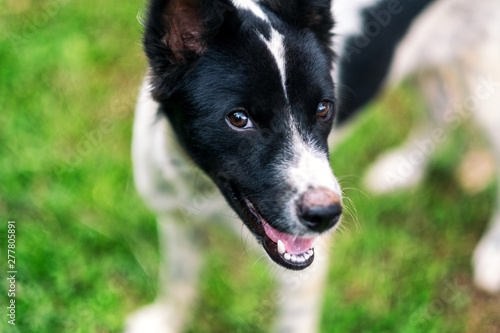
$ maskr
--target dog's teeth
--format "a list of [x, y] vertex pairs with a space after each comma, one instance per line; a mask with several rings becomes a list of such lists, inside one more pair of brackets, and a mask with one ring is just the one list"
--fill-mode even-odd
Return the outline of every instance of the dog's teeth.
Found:
[[285, 247], [282, 241], [280, 240], [278, 240], [277, 245], [278, 252], [281, 254], [285, 253]]
[[310, 258], [310, 255], [307, 253], [304, 253], [304, 257], [306, 261], [307, 260]]
[[289, 253], [285, 253], [284, 256], [285, 259], [289, 261], [290, 259], [291, 261], [291, 255]]
[[296, 255], [291, 255], [291, 261], [293, 262], [297, 262], [298, 258]]
[[306, 253], [310, 256], [312, 256], [314, 252], [313, 249], [311, 249]]

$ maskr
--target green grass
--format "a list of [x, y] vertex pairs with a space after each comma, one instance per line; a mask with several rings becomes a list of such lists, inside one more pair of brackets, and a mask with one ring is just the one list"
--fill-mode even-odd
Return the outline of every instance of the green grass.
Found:
[[[26, 0], [0, 0], [0, 216], [1, 280], [0, 307], [9, 302], [5, 292], [7, 220], [16, 220], [17, 310], [16, 327], [8, 326], [5, 314], [1, 313], [0, 332], [120, 332], [127, 314], [154, 299], [157, 289], [158, 246], [155, 218], [144, 206], [134, 189], [131, 170], [130, 149], [133, 108], [146, 63], [140, 47], [141, 28], [136, 18], [143, 1], [79, 1], [57, 0], [37, 2]], [[404, 139], [422, 105], [410, 85], [405, 85], [373, 105], [348, 138], [333, 154], [332, 164], [353, 203], [348, 206], [357, 212], [346, 218], [345, 227], [336, 237], [322, 320], [322, 332], [489, 332], [500, 325], [498, 315], [499, 299], [487, 297], [475, 291], [471, 284], [470, 255], [489, 218], [496, 189], [494, 184], [477, 194], [468, 194], [461, 189], [454, 176], [455, 167], [463, 153], [483, 144], [473, 128], [462, 127], [448, 134], [449, 138], [432, 159], [430, 171], [423, 184], [415, 190], [382, 197], [365, 195], [360, 180], [364, 170], [380, 152]], [[244, 245], [230, 234], [213, 228], [207, 236], [211, 246], [203, 273], [200, 301], [195, 310], [195, 320], [187, 327], [188, 332], [268, 332], [276, 310], [272, 299], [274, 282], [267, 265], [254, 254], [243, 255]]]

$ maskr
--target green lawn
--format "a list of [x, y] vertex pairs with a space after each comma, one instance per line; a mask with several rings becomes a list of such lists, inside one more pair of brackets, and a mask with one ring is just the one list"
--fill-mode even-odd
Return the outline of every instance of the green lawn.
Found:
[[[44, 333], [63, 332], [120, 332], [127, 314], [154, 299], [156, 291], [158, 256], [155, 219], [142, 203], [133, 186], [130, 157], [131, 127], [136, 96], [146, 65], [140, 45], [141, 28], [136, 15], [144, 9], [141, 1], [0, 0], [0, 188], [1, 308], [0, 332]], [[423, 105], [409, 83], [372, 104], [349, 138], [332, 153], [332, 165], [352, 203], [346, 203], [352, 213], [345, 218], [345, 228], [336, 236], [322, 320], [322, 332], [498, 332], [500, 325], [500, 299], [475, 291], [471, 283], [470, 255], [488, 221], [496, 191], [494, 182], [477, 194], [469, 194], [460, 187], [455, 175], [456, 166], [465, 152], [484, 146], [474, 128], [464, 126], [448, 134], [449, 138], [432, 159], [430, 171], [423, 184], [415, 190], [384, 197], [371, 196], [361, 185], [362, 172], [381, 151], [402, 141]], [[207, 233], [211, 246], [203, 273], [201, 298], [187, 332], [268, 332], [276, 309], [273, 305], [273, 278], [267, 264], [256, 255], [243, 255], [244, 245], [229, 233], [213, 229]], [[7, 224], [8, 220], [16, 220], [16, 265], [17, 269], [16, 326], [7, 324]]]

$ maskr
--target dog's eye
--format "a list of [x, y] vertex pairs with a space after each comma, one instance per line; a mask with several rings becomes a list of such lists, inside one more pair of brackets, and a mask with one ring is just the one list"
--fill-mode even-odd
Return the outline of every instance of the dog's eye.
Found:
[[321, 102], [320, 102], [317, 108], [317, 112], [316, 114], [317, 118], [321, 119], [325, 119], [329, 118], [330, 115], [333, 108], [331, 102], [327, 101], [323, 101]]
[[231, 112], [226, 119], [230, 125], [237, 128], [238, 129], [243, 129], [250, 128], [254, 127], [253, 124], [246, 111], [242, 110], [239, 110]]

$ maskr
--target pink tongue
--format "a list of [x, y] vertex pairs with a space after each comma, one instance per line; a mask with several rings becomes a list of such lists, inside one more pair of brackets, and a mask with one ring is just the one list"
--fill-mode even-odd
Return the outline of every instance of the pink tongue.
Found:
[[293, 254], [298, 254], [306, 252], [310, 249], [315, 238], [306, 238], [295, 236], [285, 233], [279, 231], [275, 229], [266, 222], [262, 220], [265, 231], [267, 235], [272, 241], [276, 243], [280, 240], [282, 241], [285, 247], [286, 252]]

